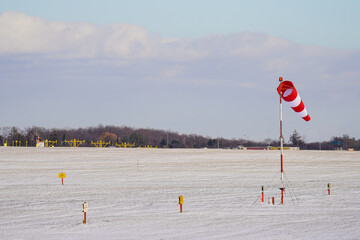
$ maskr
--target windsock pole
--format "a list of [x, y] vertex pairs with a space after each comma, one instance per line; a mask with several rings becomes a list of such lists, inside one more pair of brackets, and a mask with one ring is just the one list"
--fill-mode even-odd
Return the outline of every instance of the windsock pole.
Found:
[[[281, 161], [281, 179], [282, 187], [280, 188], [281, 192], [281, 204], [283, 204], [284, 190], [285, 190], [284, 181], [283, 161], [283, 140], [282, 123], [282, 94], [280, 94], [280, 143], [281, 157], [280, 155]], [[281, 78], [280, 76], [279, 81], [282, 82], [283, 80], [282, 76]]]

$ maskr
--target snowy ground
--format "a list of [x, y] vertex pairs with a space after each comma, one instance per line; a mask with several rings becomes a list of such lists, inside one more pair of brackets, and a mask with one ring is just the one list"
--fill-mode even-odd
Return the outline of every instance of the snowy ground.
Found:
[[[294, 151], [284, 151], [285, 170], [288, 181], [284, 205], [280, 205], [280, 161], [279, 151], [201, 150], [168, 149], [62, 148], [2, 148], [0, 150], [0, 239], [195, 239], [360, 239], [360, 152]], [[87, 224], [82, 224], [83, 217], [82, 206], [83, 201], [88, 202]], [[183, 213], [179, 213], [178, 195], [184, 195]], [[260, 203], [261, 185], [265, 185], [265, 203]], [[58, 174], [63, 171], [67, 176], [62, 187]], [[268, 205], [267, 200], [271, 196], [275, 197], [276, 205]], [[331, 196], [327, 194], [327, 183], [331, 184]]]

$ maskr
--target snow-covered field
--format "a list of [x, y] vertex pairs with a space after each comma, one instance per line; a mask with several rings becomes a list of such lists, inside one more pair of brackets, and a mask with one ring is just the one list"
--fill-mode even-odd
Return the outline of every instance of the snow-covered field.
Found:
[[[158, 149], [72, 148], [6, 148], [0, 147], [0, 239], [162, 239], [344, 239], [360, 239], [360, 152], [330, 151], [284, 151], [284, 166], [287, 179], [285, 201], [284, 205], [280, 205], [280, 160], [279, 151], [269, 151]], [[85, 200], [88, 204], [87, 224], [83, 224], [82, 204]], [[184, 195], [183, 213], [179, 213], [178, 195]], [[265, 185], [265, 202], [261, 204], [261, 185]], [[66, 172], [63, 186], [58, 176], [59, 172]], [[276, 205], [269, 205], [267, 198], [275, 196]], [[331, 183], [331, 196], [327, 194], [327, 183]]]

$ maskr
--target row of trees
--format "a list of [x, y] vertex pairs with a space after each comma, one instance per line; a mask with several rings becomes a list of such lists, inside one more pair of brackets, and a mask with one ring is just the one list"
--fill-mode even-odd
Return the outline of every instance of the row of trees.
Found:
[[57, 141], [57, 146], [66, 146], [65, 140], [71, 140], [75, 139], [80, 140], [85, 140], [85, 144], [80, 146], [92, 146], [91, 142], [101, 141], [111, 142], [110, 146], [114, 146], [118, 143], [135, 143], [135, 146], [143, 146], [148, 145], [153, 146], [173, 148], [201, 148], [208, 147], [213, 148], [218, 147], [220, 148], [240, 145], [245, 143], [245, 140], [241, 140], [213, 139], [194, 134], [180, 134], [176, 132], [152, 129], [136, 129], [128, 127], [106, 126], [100, 125], [95, 127], [72, 129], [48, 129], [40, 127], [31, 127], [23, 129], [24, 130], [14, 127], [2, 127], [0, 133], [0, 144], [2, 145], [6, 142], [10, 145], [14, 142], [21, 142], [21, 145], [35, 146], [39, 135], [41, 141], [46, 140]]
[[[232, 139], [216, 138], [216, 139], [195, 134], [180, 134], [176, 132], [153, 129], [136, 129], [124, 126], [106, 126], [100, 125], [95, 127], [72, 129], [48, 129], [41, 127], [29, 127], [24, 129], [20, 129], [16, 127], [2, 127], [0, 133], [0, 146], [6, 142], [11, 146], [13, 142], [17, 142], [19, 147], [21, 141], [21, 146], [35, 146], [37, 139], [44, 140], [57, 141], [56, 146], [66, 146], [65, 140], [85, 140], [85, 144], [80, 146], [92, 146], [91, 142], [101, 141], [111, 142], [110, 146], [125, 142], [135, 144], [135, 146], [143, 146], [147, 145], [168, 148], [236, 148], [240, 146], [253, 147], [279, 146], [280, 140], [266, 139], [262, 142], [243, 139]], [[341, 137], [334, 137], [328, 141], [307, 143], [305, 141], [295, 129], [290, 138], [286, 146], [296, 146], [302, 149], [310, 149], [333, 150], [340, 148], [346, 149], [353, 148], [360, 151], [360, 141], [345, 135]]]
[[346, 150], [352, 148], [355, 150], [360, 150], [360, 139], [356, 140], [355, 138], [351, 138], [349, 135], [345, 134], [341, 137], [333, 137], [328, 141], [316, 142], [306, 143], [305, 141], [295, 129], [294, 131], [291, 135], [289, 140], [290, 140], [290, 145], [299, 147], [301, 149], [309, 149], [330, 150], [342, 149]]

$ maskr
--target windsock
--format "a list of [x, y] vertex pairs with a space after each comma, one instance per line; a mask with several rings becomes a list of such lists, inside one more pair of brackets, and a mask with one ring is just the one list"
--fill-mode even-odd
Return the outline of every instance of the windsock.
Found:
[[283, 81], [285, 82], [281, 82], [277, 89], [278, 92], [282, 99], [289, 103], [291, 108], [297, 113], [306, 121], [310, 121], [311, 118], [308, 114], [304, 104], [299, 94], [298, 94], [296, 89], [291, 81]]

